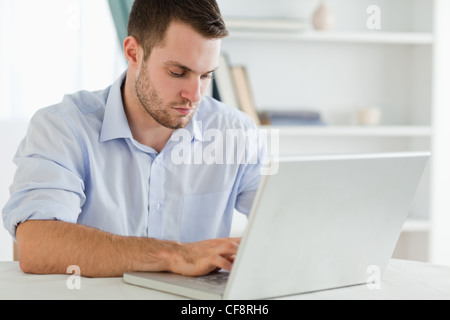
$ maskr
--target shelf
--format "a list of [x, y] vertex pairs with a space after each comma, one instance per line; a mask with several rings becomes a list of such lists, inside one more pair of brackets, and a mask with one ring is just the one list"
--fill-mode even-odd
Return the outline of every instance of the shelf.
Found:
[[278, 126], [280, 127], [272, 126], [260, 126], [260, 129], [272, 130], [276, 129], [280, 130], [280, 135], [285, 136], [295, 135], [302, 136], [327, 136], [350, 137], [419, 137], [430, 138], [432, 135], [432, 129], [428, 126], [380, 126], [374, 127], [352, 126], [296, 126]]
[[335, 42], [340, 43], [363, 43], [386, 44], [399, 44], [422, 45], [432, 45], [435, 39], [431, 33], [396, 32], [382, 32], [378, 31], [368, 32], [318, 32], [314, 31], [294, 32], [287, 32], [247, 31], [232, 31], [230, 35], [230, 39], [239, 39], [268, 40], [295, 41], [314, 42], [331, 43]]

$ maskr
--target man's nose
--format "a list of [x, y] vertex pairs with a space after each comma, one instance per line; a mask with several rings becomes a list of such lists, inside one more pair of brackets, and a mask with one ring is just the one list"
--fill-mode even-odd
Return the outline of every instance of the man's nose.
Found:
[[200, 78], [192, 78], [194, 79], [189, 79], [186, 83], [181, 93], [182, 97], [188, 100], [193, 103], [196, 103], [200, 101], [202, 97], [202, 82]]

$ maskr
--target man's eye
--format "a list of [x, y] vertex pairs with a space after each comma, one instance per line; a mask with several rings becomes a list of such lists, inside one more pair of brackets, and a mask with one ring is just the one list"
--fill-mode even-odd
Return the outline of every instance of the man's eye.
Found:
[[204, 79], [209, 80], [207, 79], [212, 79], [214, 78], [214, 74], [213, 73], [209, 73], [209, 74], [202, 75], [201, 78]]
[[184, 76], [184, 73], [175, 73], [177, 72], [170, 71], [170, 75], [173, 77], [178, 78], [180, 78]]

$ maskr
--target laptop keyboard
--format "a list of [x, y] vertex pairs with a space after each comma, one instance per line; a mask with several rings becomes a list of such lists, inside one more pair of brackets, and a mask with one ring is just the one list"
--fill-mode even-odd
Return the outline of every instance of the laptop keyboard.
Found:
[[229, 276], [229, 272], [217, 272], [219, 273], [215, 273], [200, 277], [192, 278], [191, 277], [190, 281], [193, 282], [201, 284], [206, 284], [214, 286], [224, 286], [228, 280]]

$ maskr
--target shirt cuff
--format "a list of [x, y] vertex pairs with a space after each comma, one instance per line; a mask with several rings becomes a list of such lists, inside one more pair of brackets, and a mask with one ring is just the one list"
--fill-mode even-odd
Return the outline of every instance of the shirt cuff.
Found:
[[16, 239], [16, 230], [18, 225], [29, 220], [38, 220], [61, 221], [71, 223], [76, 223], [78, 218], [79, 212], [74, 212], [59, 203], [48, 201], [37, 200], [35, 201], [30, 201], [13, 210], [8, 212], [8, 208], [5, 208], [4, 213], [4, 226], [14, 239]]

